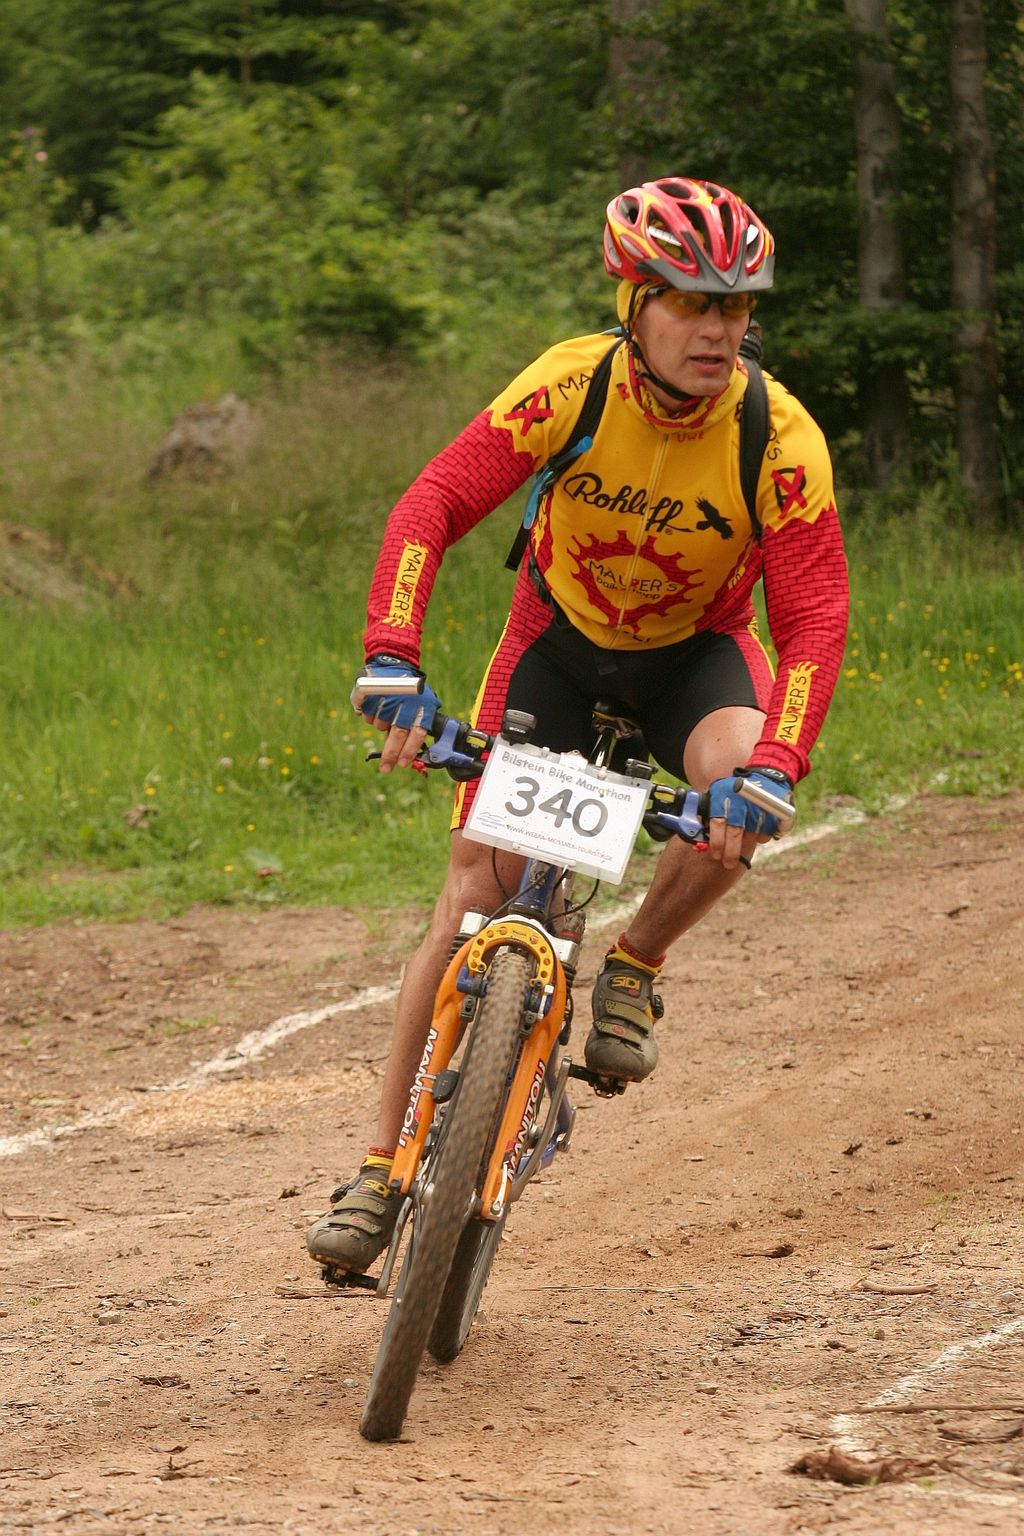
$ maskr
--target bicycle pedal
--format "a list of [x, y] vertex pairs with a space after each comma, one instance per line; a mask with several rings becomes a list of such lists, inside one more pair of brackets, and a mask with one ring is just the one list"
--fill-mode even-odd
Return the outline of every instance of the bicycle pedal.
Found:
[[569, 1068], [568, 1076], [583, 1081], [592, 1087], [599, 1097], [612, 1098], [624, 1093], [628, 1085], [625, 1080], [602, 1076], [585, 1067], [574, 1065]]
[[321, 1275], [325, 1284], [335, 1289], [364, 1289], [376, 1291], [378, 1287], [378, 1278], [361, 1272], [341, 1270], [332, 1265], [324, 1265], [321, 1270]]
[[622, 1095], [626, 1091], [627, 1083], [620, 1079], [602, 1078], [595, 1076], [591, 1084], [597, 1097], [609, 1099]]

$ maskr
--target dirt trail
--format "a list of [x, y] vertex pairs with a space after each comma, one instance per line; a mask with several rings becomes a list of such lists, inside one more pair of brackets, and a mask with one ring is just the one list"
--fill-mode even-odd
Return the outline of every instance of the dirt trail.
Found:
[[[612, 1104], [581, 1098], [574, 1148], [518, 1206], [470, 1345], [453, 1367], [426, 1369], [400, 1445], [368, 1447], [355, 1431], [384, 1311], [372, 1297], [329, 1297], [304, 1259], [302, 1229], [364, 1145], [390, 1024], [389, 989], [415, 928], [415, 915], [396, 933], [348, 912], [193, 913], [175, 922], [61, 927], [0, 935], [0, 1531], [364, 1533], [368, 1536], [515, 1536], [551, 1525], [570, 1536], [781, 1536], [790, 1533], [950, 1536], [1024, 1526], [1024, 1282], [1021, 999], [1024, 992], [1024, 799], [938, 801], [789, 852], [762, 866], [669, 962], [661, 1066], [651, 1081]], [[853, 1488], [787, 1470], [830, 1446], [859, 1457], [912, 1458], [916, 1480]], [[584, 999], [602, 946], [590, 937], [579, 992]]]

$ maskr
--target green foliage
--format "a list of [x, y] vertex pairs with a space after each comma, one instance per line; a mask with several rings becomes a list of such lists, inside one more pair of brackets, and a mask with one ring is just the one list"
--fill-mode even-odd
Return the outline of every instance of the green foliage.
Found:
[[31, 0], [3, 0], [5, 53], [0, 62], [0, 130], [18, 131], [31, 124], [45, 129], [59, 172], [75, 184], [78, 204], [87, 220], [111, 210], [110, 178], [133, 147], [158, 147], [162, 114], [187, 99], [193, 69], [246, 86], [256, 80], [313, 88], [322, 80], [344, 72], [344, 37], [364, 23], [390, 29], [400, 14], [418, 7], [379, 0], [144, 0], [52, 0], [44, 7]]
[[241, 94], [227, 82], [196, 75], [189, 103], [171, 109], [162, 120], [162, 154], [133, 152], [112, 180], [120, 210], [92, 233], [53, 222], [67, 189], [35, 164], [34, 139], [20, 139], [0, 180], [0, 311], [17, 339], [108, 342], [157, 316], [176, 323], [182, 314], [201, 324], [236, 325], [255, 351], [269, 357], [292, 353], [298, 344], [342, 336], [370, 338], [383, 345], [418, 344], [436, 327], [444, 306], [432, 253], [431, 219], [407, 220], [398, 240], [388, 197], [360, 184], [353, 147], [342, 119], [314, 96], [289, 87], [258, 87]]
[[[278, 366], [327, 342], [357, 338], [462, 362], [498, 328], [518, 361], [559, 334], [607, 323], [612, 299], [598, 259], [603, 206], [620, 185], [622, 159], [735, 184], [766, 217], [778, 240], [777, 288], [763, 305], [767, 364], [820, 418], [846, 478], [861, 480], [862, 383], [887, 359], [906, 363], [914, 403], [912, 476], [946, 474], [953, 440], [951, 274], [958, 259], [948, 240], [951, 176], [947, 11], [928, 0], [887, 0], [890, 46], [901, 111], [906, 303], [883, 317], [858, 306], [852, 27], [839, 0], [736, 0], [726, 14], [718, 0], [647, 0], [627, 25], [601, 0], [247, 0], [6, 0], [8, 48], [0, 62], [0, 128], [11, 151], [0, 171], [0, 335], [8, 346], [85, 351], [117, 361], [182, 355], [213, 326], [251, 358]], [[1024, 42], [1017, 0], [987, 0], [988, 106], [996, 150], [1001, 228], [998, 280], [1003, 472], [1011, 508], [1024, 487], [1024, 423], [1021, 416], [1021, 267], [1013, 235], [1024, 190], [1024, 132], [1019, 84]]]
[[607, 82], [605, 5], [597, 0], [492, 0], [468, 8], [458, 0], [424, 0], [416, 9], [416, 24], [391, 34], [367, 24], [350, 34], [346, 77], [337, 87], [339, 103], [350, 116], [366, 157], [363, 163], [371, 180], [390, 186], [402, 212], [430, 205], [437, 193], [458, 187], [482, 194], [513, 187], [529, 198], [557, 196], [581, 169], [590, 169], [608, 156], [596, 136], [594, 114]]
[[896, 513], [880, 504], [864, 508], [849, 537], [852, 599], [851, 622], [843, 673], [814, 761], [817, 774], [826, 763], [832, 791], [848, 795], [873, 809], [883, 809], [888, 796], [905, 792], [997, 795], [1019, 782], [1019, 765], [1024, 754], [1024, 600], [1011, 542], [994, 546], [981, 541], [962, 512], [944, 493], [931, 490], [907, 496], [905, 507]]
[[188, 59], [174, 46], [170, 36], [194, 8], [188, 0], [51, 0], [43, 7], [28, 0], [7, 0], [9, 23], [5, 30], [8, 49], [0, 93], [0, 126], [11, 132], [33, 126], [44, 131], [58, 172], [76, 185], [79, 205], [85, 204], [88, 214], [105, 203], [105, 177], [128, 143], [151, 137], [155, 121], [181, 94], [188, 71]]
[[8, 152], [0, 158], [0, 324], [12, 341], [49, 341], [54, 323], [52, 274], [55, 268], [63, 273], [73, 263], [72, 250], [76, 239], [57, 222], [58, 214], [69, 193], [68, 184], [52, 174], [46, 142], [38, 130], [30, 128], [12, 137]]
[[[767, 364], [810, 406], [838, 451], [842, 470], [861, 478], [865, 472], [858, 456], [862, 381], [887, 359], [904, 360], [912, 376], [916, 461], [906, 472], [928, 475], [949, 458], [953, 419], [950, 293], [952, 263], [964, 258], [949, 245], [951, 162], [947, 9], [926, 0], [889, 0], [886, 9], [902, 119], [903, 238], [905, 243], [907, 302], [889, 316], [862, 310], [857, 302], [857, 215], [852, 87], [854, 38], [841, 6], [816, 0], [735, 0], [726, 27], [715, 0], [655, 0], [633, 27], [638, 37], [657, 40], [652, 66], [660, 73], [659, 113], [642, 123], [643, 139], [628, 141], [648, 162], [723, 181], [737, 188], [765, 216], [778, 242], [777, 288], [764, 305]], [[989, 0], [985, 7], [990, 68], [989, 97], [1003, 228], [1008, 233], [1017, 224], [1024, 183], [1024, 153], [1019, 84], [1024, 48], [1018, 9], [1004, 0]], [[1004, 347], [1002, 389], [1008, 478], [1024, 479], [1024, 438], [1019, 371], [1012, 347]], [[1000, 336], [1017, 331], [1016, 243], [1000, 239]]]
[[188, 104], [172, 109], [161, 122], [165, 146], [160, 156], [133, 155], [114, 181], [121, 217], [101, 234], [100, 274], [108, 291], [121, 293], [127, 322], [154, 310], [186, 308], [210, 320], [232, 312], [250, 317], [263, 345], [289, 347], [297, 338], [363, 334], [385, 344], [421, 337], [441, 300], [431, 268], [429, 221], [407, 221], [397, 240], [393, 210], [381, 190], [361, 185], [356, 156], [343, 119], [310, 94], [290, 87], [257, 87], [240, 94], [226, 82], [196, 75]]

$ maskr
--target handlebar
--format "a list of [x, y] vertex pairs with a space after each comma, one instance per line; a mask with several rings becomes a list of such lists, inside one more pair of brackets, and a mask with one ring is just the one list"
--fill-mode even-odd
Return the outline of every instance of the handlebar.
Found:
[[[445, 768], [456, 781], [479, 777], [483, 770], [482, 756], [491, 749], [496, 738], [466, 722], [444, 715], [439, 709], [427, 731], [435, 744], [423, 747], [419, 759], [426, 767]], [[707, 832], [707, 796], [688, 790], [651, 783], [651, 804], [644, 823], [654, 835], [669, 836], [675, 834], [690, 842], [701, 840]], [[752, 782], [740, 774], [734, 779], [732, 791], [778, 820], [778, 837], [790, 831], [795, 821], [796, 811], [792, 803]], [[377, 694], [410, 697], [423, 692], [424, 679], [415, 675], [384, 679], [365, 674], [357, 677], [351, 696], [353, 706], [357, 714], [366, 698]]]

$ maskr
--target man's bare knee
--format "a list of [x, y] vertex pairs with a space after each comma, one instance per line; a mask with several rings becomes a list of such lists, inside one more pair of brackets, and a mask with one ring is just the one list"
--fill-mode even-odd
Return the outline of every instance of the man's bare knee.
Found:
[[446, 878], [435, 912], [435, 923], [455, 931], [464, 910], [492, 911], [516, 888], [523, 860], [501, 852], [496, 855], [490, 846], [475, 842], [457, 831], [452, 834], [450, 859]]

